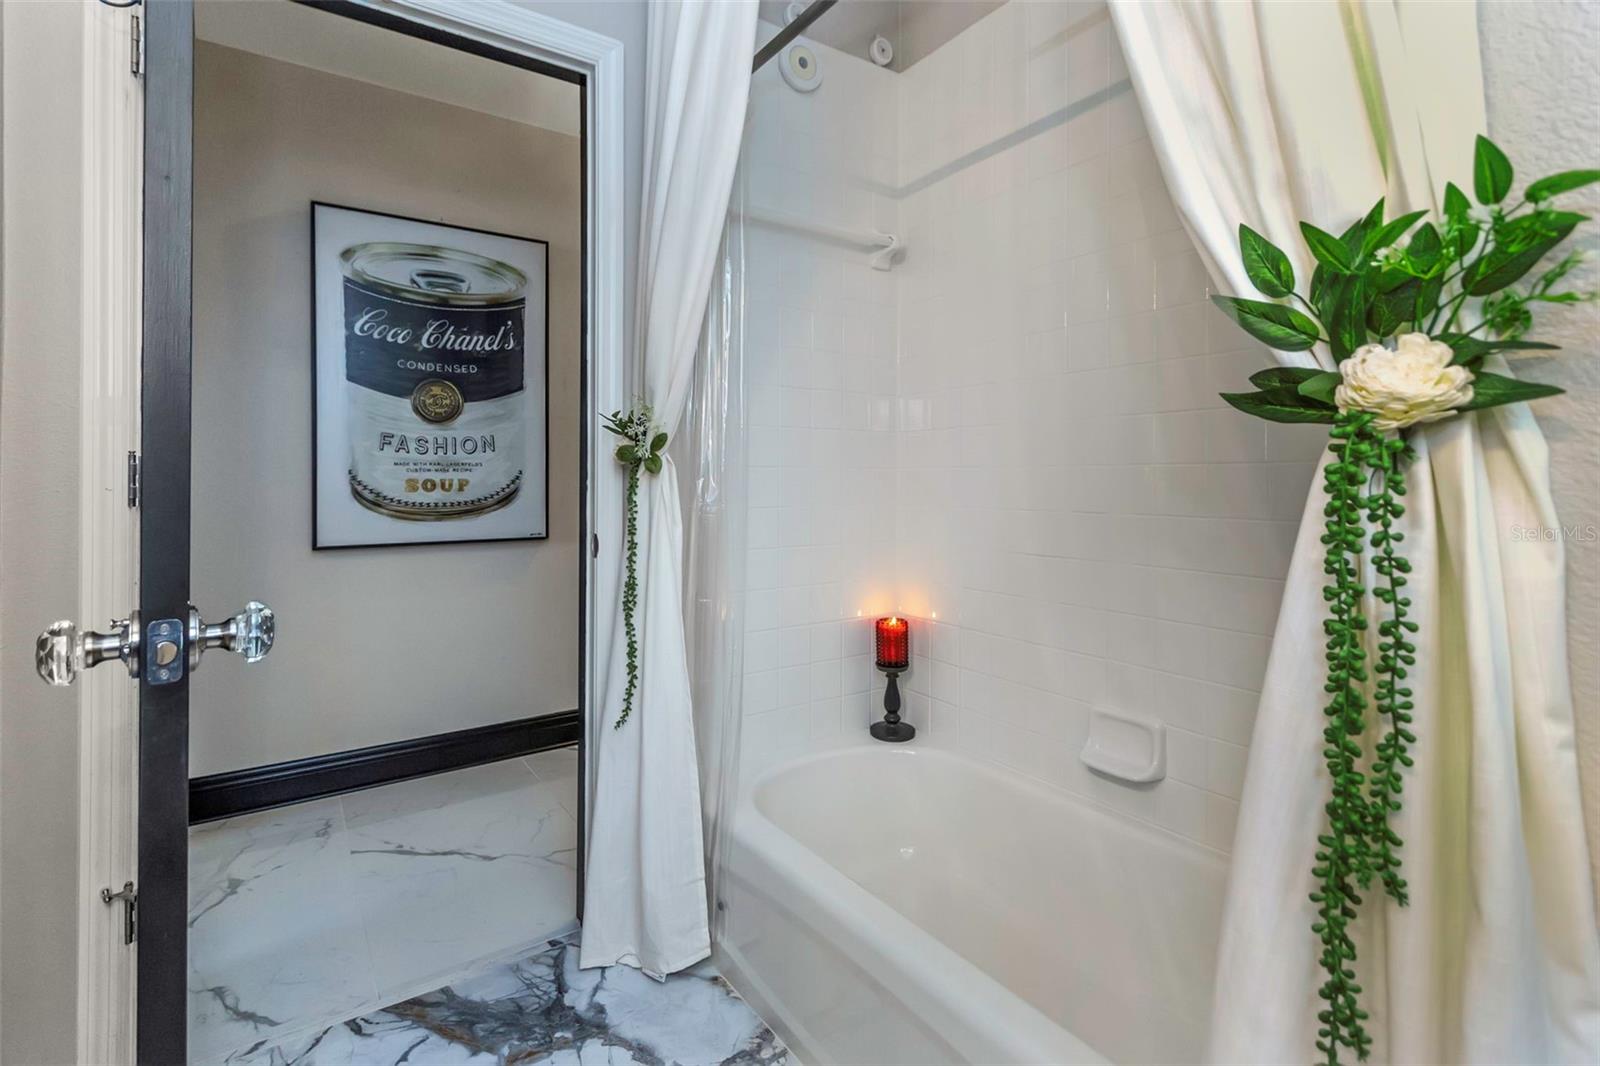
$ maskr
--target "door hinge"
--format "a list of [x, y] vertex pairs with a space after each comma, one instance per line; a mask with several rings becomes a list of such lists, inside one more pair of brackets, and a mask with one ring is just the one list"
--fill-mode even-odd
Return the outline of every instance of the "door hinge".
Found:
[[131, 54], [130, 61], [131, 73], [138, 78], [143, 72], [143, 66], [141, 21], [138, 15], [131, 15]]
[[592, 534], [591, 539], [591, 543], [592, 557], [598, 558], [600, 551], [600, 542], [597, 534]]
[[140, 457], [136, 451], [128, 451], [127, 456], [127, 506], [131, 509], [137, 508], [139, 504], [141, 487], [140, 482]]
[[110, 905], [119, 900], [124, 903], [124, 944], [129, 945], [135, 943], [137, 936], [137, 907], [138, 897], [133, 881], [127, 881], [120, 891], [114, 892], [108, 887], [100, 889], [100, 897], [103, 903]]

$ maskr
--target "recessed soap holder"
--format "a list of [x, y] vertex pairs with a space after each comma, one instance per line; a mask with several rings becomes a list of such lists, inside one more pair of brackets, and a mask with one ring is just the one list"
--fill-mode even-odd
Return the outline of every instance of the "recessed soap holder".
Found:
[[1165, 725], [1159, 721], [1114, 711], [1094, 709], [1090, 711], [1088, 737], [1080, 755], [1083, 762], [1092, 769], [1105, 775], [1132, 783], [1148, 783], [1161, 780], [1166, 776]]

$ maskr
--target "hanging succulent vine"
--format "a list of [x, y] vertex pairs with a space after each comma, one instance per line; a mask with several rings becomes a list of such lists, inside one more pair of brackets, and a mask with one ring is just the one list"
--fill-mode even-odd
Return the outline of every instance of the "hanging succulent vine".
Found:
[[668, 442], [668, 434], [654, 430], [652, 408], [646, 403], [628, 412], [617, 411], [603, 417], [603, 428], [625, 440], [616, 450], [614, 457], [627, 468], [625, 515], [626, 523], [625, 577], [622, 593], [622, 603], [626, 644], [626, 667], [627, 677], [622, 707], [613, 728], [621, 728], [631, 715], [640, 677], [637, 630], [635, 616], [638, 603], [638, 494], [641, 470], [658, 475], [663, 467], [662, 453]]
[[[1593, 292], [1555, 291], [1579, 260], [1568, 254], [1523, 288], [1513, 288], [1586, 217], [1551, 207], [1554, 196], [1599, 181], [1600, 170], [1569, 171], [1532, 182], [1517, 205], [1502, 207], [1514, 181], [1511, 163], [1493, 143], [1479, 136], [1474, 161], [1475, 206], [1453, 183], [1445, 186], [1442, 217], [1430, 222], [1422, 210], [1385, 221], [1383, 200], [1337, 237], [1303, 221], [1299, 228], [1316, 265], [1305, 298], [1297, 293], [1294, 267], [1283, 252], [1249, 227], [1240, 225], [1240, 256], [1249, 280], [1268, 301], [1219, 296], [1212, 299], [1246, 331], [1278, 351], [1305, 351], [1326, 344], [1338, 369], [1273, 367], [1250, 377], [1257, 392], [1222, 395], [1234, 408], [1274, 422], [1330, 424], [1330, 459], [1324, 467], [1325, 723], [1322, 752], [1329, 780], [1326, 827], [1317, 838], [1312, 870], [1322, 971], [1316, 1049], [1327, 1066], [1337, 1066], [1341, 1047], [1365, 1059], [1373, 1047], [1355, 968], [1357, 947], [1350, 928], [1374, 879], [1397, 905], [1408, 904], [1407, 882], [1401, 875], [1401, 838], [1394, 826], [1413, 743], [1413, 690], [1404, 683], [1418, 656], [1407, 588], [1411, 566], [1401, 551], [1405, 468], [1415, 455], [1405, 436], [1414, 426], [1467, 412], [1554, 395], [1563, 390], [1484, 370], [1487, 358], [1506, 351], [1555, 347], [1520, 339], [1531, 325], [1533, 306], [1593, 299]], [[1475, 298], [1481, 321], [1469, 329], [1457, 325]], [[1368, 707], [1382, 733], [1369, 740]]]
[[[1371, 413], [1348, 411], [1336, 415], [1330, 434], [1334, 459], [1324, 467], [1325, 571], [1331, 582], [1322, 589], [1329, 613], [1324, 622], [1327, 702], [1323, 753], [1329, 776], [1328, 831], [1319, 837], [1313, 870], [1318, 887], [1311, 897], [1319, 909], [1314, 929], [1322, 943], [1321, 964], [1327, 977], [1319, 991], [1327, 1006], [1319, 1014], [1317, 1049], [1332, 1063], [1341, 1045], [1365, 1058], [1372, 1044], [1363, 1024], [1369, 1015], [1357, 1005], [1361, 990], [1351, 966], [1357, 954], [1348, 927], [1375, 875], [1386, 893], [1402, 906], [1408, 902], [1399, 853], [1403, 842], [1389, 820], [1401, 810], [1402, 768], [1412, 764], [1406, 748], [1413, 742], [1411, 690], [1400, 684], [1415, 659], [1415, 645], [1408, 639], [1419, 627], [1406, 617], [1410, 599], [1400, 594], [1411, 566], [1397, 549], [1405, 535], [1394, 526], [1405, 510], [1398, 499], [1406, 493], [1402, 466], [1413, 454], [1404, 440], [1375, 431]], [[1380, 581], [1370, 592], [1390, 613], [1377, 624], [1377, 658], [1368, 671], [1369, 621], [1364, 607], [1369, 590], [1362, 583], [1364, 548], [1374, 549], [1372, 567]], [[1375, 679], [1373, 706], [1387, 727], [1364, 774], [1362, 739], [1367, 731], [1367, 686]]]
[[1371, 861], [1368, 834], [1370, 814], [1358, 765], [1362, 754], [1360, 739], [1365, 729], [1365, 618], [1362, 611], [1365, 590], [1361, 584], [1362, 525], [1361, 494], [1366, 477], [1363, 451], [1368, 415], [1339, 414], [1331, 431], [1334, 459], [1324, 466], [1325, 503], [1324, 570], [1332, 582], [1322, 589], [1329, 613], [1324, 621], [1327, 702], [1323, 752], [1330, 780], [1327, 833], [1319, 837], [1313, 872], [1319, 887], [1310, 897], [1319, 907], [1319, 922], [1312, 927], [1322, 942], [1321, 964], [1327, 976], [1319, 992], [1327, 1006], [1320, 1014], [1317, 1047], [1333, 1062], [1339, 1045], [1349, 1046], [1364, 1058], [1371, 1043], [1362, 1024], [1368, 1015], [1358, 1005], [1360, 990], [1351, 967], [1357, 954], [1347, 928], [1361, 902], [1355, 886], [1370, 879]]
[[1367, 460], [1377, 485], [1366, 501], [1368, 528], [1372, 530], [1370, 544], [1376, 553], [1373, 566], [1380, 581], [1373, 589], [1374, 597], [1389, 608], [1390, 617], [1378, 623], [1374, 704], [1387, 729], [1378, 742], [1369, 775], [1369, 802], [1372, 808], [1376, 851], [1374, 862], [1386, 893], [1402, 906], [1409, 902], [1406, 880], [1400, 876], [1399, 837], [1389, 824], [1390, 817], [1401, 809], [1402, 770], [1414, 764], [1406, 749], [1417, 739], [1409, 727], [1413, 720], [1412, 690], [1402, 684], [1415, 661], [1416, 645], [1408, 638], [1418, 632], [1418, 624], [1407, 617], [1411, 601], [1400, 592], [1407, 584], [1411, 566], [1396, 548], [1405, 538], [1395, 525], [1405, 511], [1398, 499], [1406, 494], [1403, 467], [1415, 454], [1403, 439], [1370, 433]]

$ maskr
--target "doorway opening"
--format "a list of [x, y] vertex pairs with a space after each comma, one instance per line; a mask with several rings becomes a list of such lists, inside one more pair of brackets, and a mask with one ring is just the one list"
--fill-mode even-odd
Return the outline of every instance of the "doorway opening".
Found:
[[589, 524], [590, 351], [588, 78], [583, 73], [461, 34], [356, 4], [313, 6], [283, 2], [197, 5], [193, 33], [192, 331], [190, 461], [191, 597], [198, 605], [267, 600], [278, 622], [270, 659], [257, 668], [196, 670], [188, 683], [187, 1040], [189, 1061], [226, 1061], [431, 990], [489, 963], [524, 953], [574, 928], [580, 897]]

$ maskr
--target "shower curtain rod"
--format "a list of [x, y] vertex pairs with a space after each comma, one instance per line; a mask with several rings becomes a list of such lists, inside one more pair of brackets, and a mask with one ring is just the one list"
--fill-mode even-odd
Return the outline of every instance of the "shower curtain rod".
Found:
[[769, 41], [756, 52], [753, 60], [752, 73], [759, 70], [763, 65], [780, 52], [792, 41], [799, 36], [825, 13], [839, 1], [837, 0], [814, 0], [794, 20], [784, 27]]

